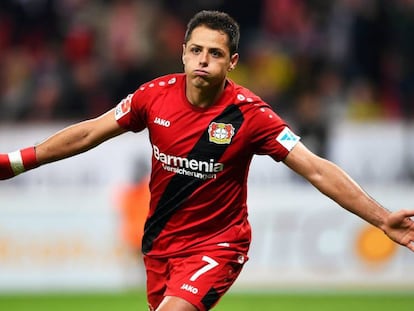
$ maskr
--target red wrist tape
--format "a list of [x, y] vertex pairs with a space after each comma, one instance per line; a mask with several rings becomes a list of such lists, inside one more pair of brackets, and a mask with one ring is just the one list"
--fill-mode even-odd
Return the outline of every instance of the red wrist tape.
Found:
[[0, 154], [0, 180], [7, 179], [12, 177], [15, 176], [15, 175], [11, 167], [8, 154]]
[[20, 150], [22, 160], [25, 170], [29, 170], [35, 168], [39, 166], [36, 156], [35, 147], [31, 147], [27, 148]]
[[0, 179], [7, 179], [39, 166], [36, 156], [35, 147], [31, 147], [16, 151], [6, 154], [0, 154]]

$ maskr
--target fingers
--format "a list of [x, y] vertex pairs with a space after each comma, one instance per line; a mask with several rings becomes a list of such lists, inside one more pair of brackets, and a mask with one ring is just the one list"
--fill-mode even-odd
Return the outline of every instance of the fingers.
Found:
[[409, 210], [403, 209], [405, 210], [401, 210], [402, 214], [406, 217], [414, 217], [414, 210]]
[[414, 252], [414, 219], [410, 218], [414, 216], [414, 210], [402, 209], [404, 210], [399, 210], [394, 212], [389, 215], [388, 222], [388, 227], [387, 231], [390, 237], [395, 241], [401, 245], [406, 247], [410, 250]]
[[414, 210], [402, 209], [397, 211], [393, 212], [401, 216], [408, 217], [413, 217], [414, 215]]
[[401, 209], [403, 210], [399, 210], [392, 213], [391, 218], [393, 221], [398, 222], [404, 220], [404, 219], [414, 217], [414, 210]]
[[411, 241], [407, 244], [409, 245], [406, 245], [407, 248], [414, 252], [414, 241]]

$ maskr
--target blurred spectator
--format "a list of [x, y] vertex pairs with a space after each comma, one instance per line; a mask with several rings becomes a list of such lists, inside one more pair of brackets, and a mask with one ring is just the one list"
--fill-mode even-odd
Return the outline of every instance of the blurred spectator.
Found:
[[362, 121], [371, 121], [380, 120], [383, 116], [383, 111], [381, 106], [379, 103], [375, 86], [370, 80], [364, 79], [358, 79], [360, 80], [355, 80], [349, 89], [348, 106], [348, 116], [350, 120], [361, 122]]
[[382, 78], [382, 57], [388, 45], [389, 35], [388, 30], [388, 20], [385, 14], [385, 9], [383, 1], [379, 0], [350, 0], [353, 17], [351, 27], [350, 40], [349, 45], [350, 55], [347, 63], [349, 72], [351, 78], [359, 79], [361, 78], [370, 80], [375, 86], [379, 86]]
[[414, 44], [410, 34], [414, 31], [414, 3], [409, 0], [386, 1], [382, 0], [337, 0], [331, 1], [309, 0], [262, 0], [254, 3], [244, 2], [235, 5], [231, 0], [166, 1], [130, 0], [37, 0], [33, 1], [5, 0], [0, 2], [0, 118], [1, 122], [44, 121], [88, 118], [99, 114], [111, 107], [142, 83], [162, 74], [182, 70], [181, 51], [175, 42], [183, 40], [186, 19], [197, 11], [203, 9], [226, 10], [239, 21], [242, 31], [239, 67], [230, 75], [237, 81], [242, 82], [255, 91], [277, 109], [285, 118], [298, 120], [307, 116], [295, 116], [299, 111], [295, 105], [304, 101], [304, 90], [310, 90], [316, 101], [321, 101], [323, 116], [328, 125], [339, 118], [367, 119], [397, 119], [412, 120], [414, 116], [414, 63], [412, 59]]
[[32, 74], [30, 66], [31, 64], [29, 57], [21, 48], [11, 48], [4, 51], [0, 60], [0, 92], [1, 96], [0, 101], [0, 105], [1, 111], [0, 116], [0, 120], [5, 121], [15, 121], [19, 119], [24, 111], [27, 110], [26, 104], [28, 100], [27, 92]]
[[414, 61], [413, 57], [414, 53], [414, 42], [413, 38], [414, 26], [414, 1], [408, 0], [398, 0], [393, 2], [393, 4], [390, 9], [391, 21], [390, 26], [392, 29], [392, 54], [390, 58], [393, 63], [391, 80], [392, 86], [392, 90], [396, 92], [397, 99], [400, 101], [401, 111], [401, 117], [405, 120], [413, 122], [414, 118]]
[[264, 42], [257, 42], [254, 48], [251, 47], [248, 59], [246, 63], [249, 69], [249, 74], [246, 82], [248, 86], [276, 109], [279, 111], [286, 109], [283, 106], [284, 96], [290, 88], [297, 74], [295, 68], [292, 57], [287, 53], [273, 45], [270, 45]]
[[340, 74], [340, 70], [335, 65], [327, 65], [322, 67], [316, 79], [315, 86], [318, 98], [321, 104], [324, 116], [324, 122], [326, 122], [328, 128], [346, 119], [346, 116], [348, 108], [346, 100], [345, 89], [345, 84], [344, 77]]
[[101, 38], [102, 45], [100, 47], [104, 53], [103, 60], [107, 62], [106, 66], [108, 70], [108, 86], [112, 93], [111, 97], [115, 104], [128, 94], [134, 91], [141, 83], [145, 82], [149, 79], [154, 78], [149, 69], [151, 65], [150, 58], [152, 51], [152, 40], [150, 31], [152, 23], [159, 22], [154, 18], [156, 9], [151, 4], [152, 2], [146, 1], [116, 0], [111, 2], [107, 7], [106, 13], [103, 19]]
[[327, 154], [328, 124], [325, 118], [326, 115], [323, 109], [322, 103], [319, 99], [317, 92], [310, 90], [304, 90], [298, 97], [294, 109], [294, 119], [292, 120], [296, 133], [300, 136], [305, 145], [316, 154], [325, 158]]
[[182, 42], [185, 34], [186, 26], [184, 22], [175, 15], [163, 10], [159, 10], [154, 17], [157, 22], [153, 24], [150, 30], [150, 34], [152, 39], [152, 52], [148, 61], [153, 77], [174, 72], [183, 72], [181, 59], [182, 53], [182, 45], [176, 42]]

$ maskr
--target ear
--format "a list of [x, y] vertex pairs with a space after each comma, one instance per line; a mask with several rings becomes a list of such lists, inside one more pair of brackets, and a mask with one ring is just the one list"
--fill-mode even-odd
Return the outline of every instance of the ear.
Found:
[[229, 71], [230, 71], [234, 70], [238, 62], [239, 58], [239, 54], [237, 53], [236, 53], [232, 55], [230, 60], [230, 64], [228, 70]]
[[184, 61], [185, 51], [186, 45], [184, 44], [181, 46], [183, 47], [182, 56], [182, 62], [185, 66], [185, 59]]

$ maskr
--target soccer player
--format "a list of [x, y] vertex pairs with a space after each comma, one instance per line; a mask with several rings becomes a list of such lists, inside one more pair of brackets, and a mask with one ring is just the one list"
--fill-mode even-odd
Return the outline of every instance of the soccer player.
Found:
[[307, 180], [321, 192], [335, 201], [342, 207], [382, 230], [392, 240], [414, 251], [414, 223], [410, 217], [414, 216], [414, 210], [388, 211], [368, 195], [338, 166], [314, 154], [305, 147], [283, 119], [255, 94], [227, 78], [227, 73], [236, 67], [238, 59], [239, 26], [227, 13], [212, 11], [200, 11], [189, 21], [183, 46], [182, 61], [184, 65], [184, 73], [166, 75], [144, 84], [109, 111], [101, 116], [72, 125], [56, 133], [37, 145], [0, 155], [0, 179], [7, 179], [30, 169], [82, 153], [112, 138], [128, 131], [138, 132], [148, 129], [152, 150], [152, 166], [150, 183], [151, 199], [142, 245], [147, 276], [147, 295], [150, 310], [165, 311], [191, 311], [211, 309], [235, 281], [248, 257], [251, 234], [246, 205], [247, 179], [250, 161], [255, 154], [269, 155], [276, 161], [280, 161]]

